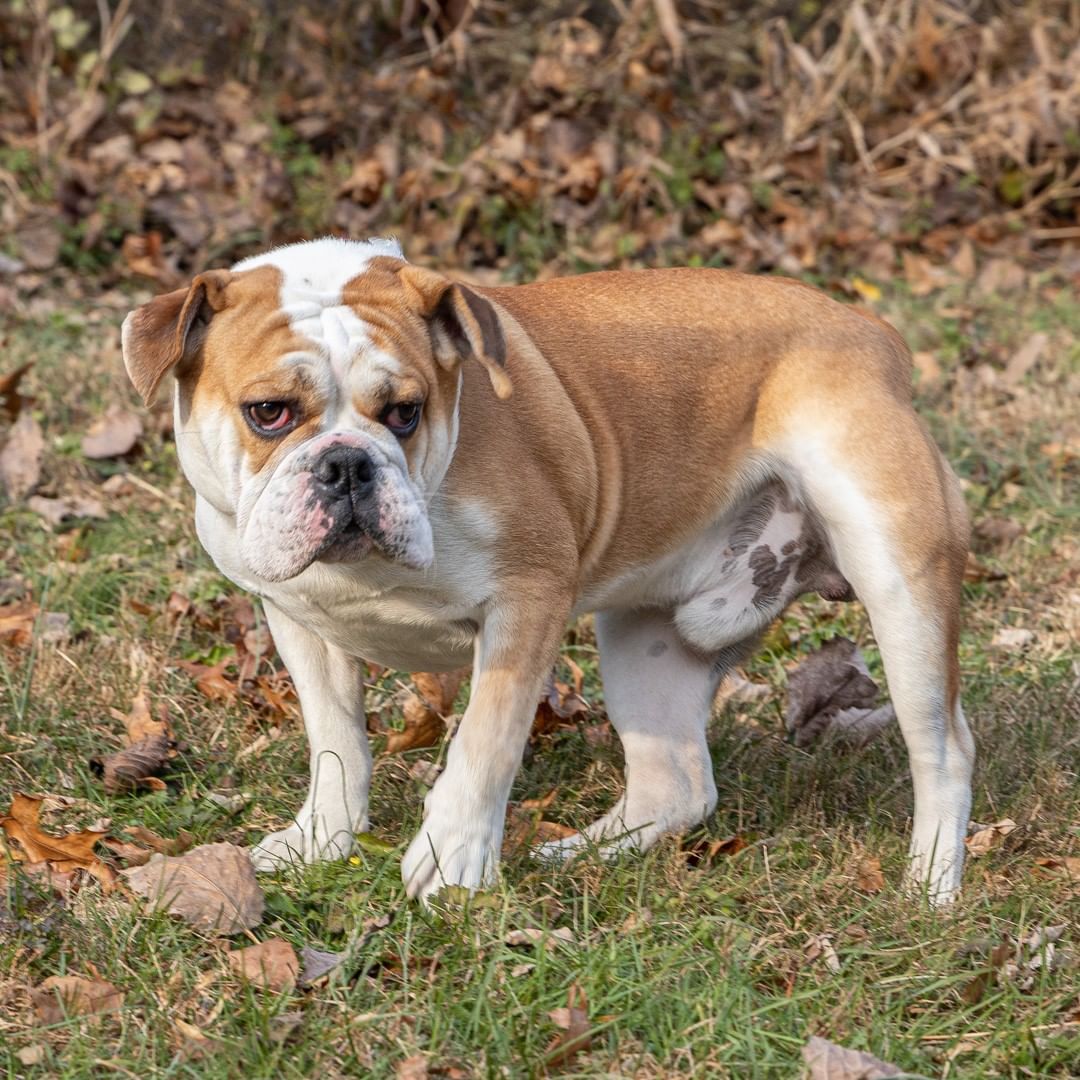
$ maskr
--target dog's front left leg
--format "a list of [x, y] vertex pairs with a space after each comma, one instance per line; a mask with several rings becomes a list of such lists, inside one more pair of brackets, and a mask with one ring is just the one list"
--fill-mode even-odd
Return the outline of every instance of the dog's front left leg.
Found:
[[355, 832], [366, 830], [371, 766], [364, 710], [364, 662], [341, 651], [266, 602], [265, 612], [277, 649], [292, 677], [300, 701], [310, 752], [310, 778], [308, 796], [289, 827], [266, 836], [251, 852], [256, 870], [273, 870], [291, 862], [307, 863], [344, 857], [352, 848]]
[[448, 750], [446, 767], [425, 800], [425, 820], [402, 860], [402, 874], [409, 896], [425, 899], [447, 885], [459, 885], [473, 890], [491, 882], [496, 874], [503, 833], [506, 806], [545, 680], [556, 657], [571, 607], [571, 598], [560, 595], [552, 585], [513, 583], [504, 587], [499, 605], [489, 612], [478, 635], [470, 701]]

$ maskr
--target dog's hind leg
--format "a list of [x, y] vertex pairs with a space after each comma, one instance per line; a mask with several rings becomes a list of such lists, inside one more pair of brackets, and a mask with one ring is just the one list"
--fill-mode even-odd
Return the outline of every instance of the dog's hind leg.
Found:
[[540, 858], [568, 857], [588, 845], [599, 845], [602, 854], [609, 855], [628, 848], [646, 849], [664, 834], [681, 831], [700, 822], [716, 807], [717, 794], [706, 737], [706, 727], [717, 685], [724, 672], [722, 666], [688, 649], [678, 634], [672, 614], [653, 610], [598, 612], [596, 626], [607, 711], [624, 747], [626, 773], [625, 791], [612, 810], [580, 833], [537, 848]]
[[883, 659], [890, 693], [908, 750], [914, 789], [914, 818], [908, 880], [937, 904], [951, 900], [959, 888], [970, 805], [974, 746], [960, 703], [957, 654], [960, 597], [967, 544], [967, 521], [958, 485], [910, 407], [897, 399], [870, 401], [872, 388], [860, 402], [867, 410], [842, 415], [823, 401], [771, 442], [793, 482], [819, 520], [828, 539], [837, 567], [866, 607]]

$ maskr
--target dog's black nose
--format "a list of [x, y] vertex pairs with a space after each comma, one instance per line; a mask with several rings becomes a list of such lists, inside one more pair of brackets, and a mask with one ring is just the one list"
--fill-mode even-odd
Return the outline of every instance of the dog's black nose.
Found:
[[355, 504], [366, 500], [371, 496], [375, 484], [373, 464], [368, 454], [359, 448], [339, 445], [332, 448], [322, 455], [311, 470], [317, 484], [327, 496], [335, 500], [348, 498]]

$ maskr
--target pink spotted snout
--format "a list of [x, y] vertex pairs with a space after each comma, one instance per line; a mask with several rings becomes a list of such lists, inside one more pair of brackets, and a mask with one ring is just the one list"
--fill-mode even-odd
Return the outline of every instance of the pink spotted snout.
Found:
[[296, 576], [316, 561], [340, 563], [357, 562], [374, 552], [413, 568], [422, 569], [431, 564], [433, 553], [431, 529], [422, 498], [405, 469], [403, 455], [393, 453], [361, 432], [332, 432], [309, 441], [286, 456], [257, 497], [241, 525], [243, 557], [253, 571], [268, 581], [284, 581]]

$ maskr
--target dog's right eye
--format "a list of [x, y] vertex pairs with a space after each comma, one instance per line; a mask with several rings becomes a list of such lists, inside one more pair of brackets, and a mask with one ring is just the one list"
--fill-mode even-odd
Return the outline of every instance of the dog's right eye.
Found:
[[250, 403], [244, 407], [245, 418], [257, 433], [277, 435], [291, 428], [294, 422], [296, 413], [294, 407], [288, 402], [268, 402]]

